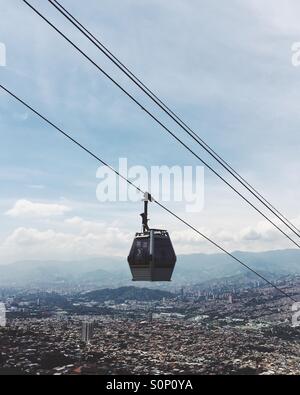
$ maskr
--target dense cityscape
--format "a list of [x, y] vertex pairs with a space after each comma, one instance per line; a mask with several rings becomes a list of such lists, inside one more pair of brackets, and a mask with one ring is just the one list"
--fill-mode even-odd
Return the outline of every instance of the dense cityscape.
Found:
[[[2, 288], [0, 296], [7, 309], [7, 325], [0, 329], [0, 374], [64, 375], [99, 374], [247, 374], [255, 375], [300, 374], [300, 328], [292, 322], [292, 303], [275, 291], [256, 281], [247, 286], [238, 286], [226, 281], [206, 286], [186, 286], [171, 292], [146, 288], [126, 287], [79, 293], [75, 292], [59, 293], [48, 290], [27, 290]], [[295, 277], [276, 281], [289, 295], [299, 295], [300, 279]]]

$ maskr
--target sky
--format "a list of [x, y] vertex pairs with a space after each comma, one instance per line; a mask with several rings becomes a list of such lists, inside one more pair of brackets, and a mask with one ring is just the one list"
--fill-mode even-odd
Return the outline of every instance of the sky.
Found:
[[[300, 141], [299, 126], [300, 68], [292, 65], [292, 44], [300, 41], [299, 1], [249, 0], [222, 2], [215, 0], [123, 0], [60, 1], [209, 144], [294, 223], [300, 227], [300, 163], [299, 159]], [[140, 214], [143, 202], [99, 202], [96, 193], [99, 180], [96, 176], [99, 165], [95, 160], [69, 142], [1, 90], [0, 98], [0, 264], [7, 264], [18, 260], [45, 259], [65, 260], [99, 256], [127, 256], [135, 232], [140, 230]], [[200, 162], [182, 147], [43, 21], [21, 0], [0, 0], [0, 42], [6, 46], [6, 67], [0, 67], [0, 82], [117, 169], [120, 158], [127, 158], [128, 166], [144, 166], [149, 172], [152, 166], [201, 166]], [[204, 172], [203, 207], [198, 213], [186, 212], [186, 201], [164, 203], [184, 219], [229, 250], [260, 251], [295, 247], [205, 167]], [[225, 172], [131, 83], [94, 47], [67, 22], [48, 1], [30, 0], [32, 4], [83, 49], [101, 66], [204, 159], [226, 177]], [[168, 228], [177, 254], [218, 252], [215, 248], [155, 205], [150, 204], [150, 226]]]

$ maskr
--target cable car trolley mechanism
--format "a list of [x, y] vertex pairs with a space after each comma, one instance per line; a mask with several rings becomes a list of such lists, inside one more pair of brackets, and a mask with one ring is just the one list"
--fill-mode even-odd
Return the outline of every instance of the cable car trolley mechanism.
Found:
[[176, 263], [176, 256], [167, 230], [151, 229], [148, 226], [148, 202], [155, 201], [149, 193], [145, 193], [143, 201], [144, 201], [144, 211], [141, 215], [142, 219], [142, 232], [136, 234], [128, 257], [128, 261], [134, 281], [171, 281], [172, 274]]

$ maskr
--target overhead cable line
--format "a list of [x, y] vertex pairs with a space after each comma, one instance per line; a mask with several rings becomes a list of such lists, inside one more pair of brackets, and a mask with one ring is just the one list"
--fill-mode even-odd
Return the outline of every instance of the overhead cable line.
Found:
[[286, 226], [296, 235], [300, 238], [300, 230], [277, 209], [230, 165], [193, 130], [161, 100], [133, 73], [93, 34], [77, 19], [64, 7], [56, 0], [47, 0], [65, 17], [108, 58], [136, 85], [178, 125], [191, 137], [223, 167], [244, 187], [261, 203], [272, 213]]
[[200, 161], [228, 186], [235, 192], [247, 203], [277, 229], [288, 239], [295, 245], [300, 249], [300, 245], [294, 240], [274, 222], [241, 193], [231, 184], [198, 155], [177, 136], [154, 115], [133, 96], [115, 80], [90, 57], [70, 39], [63, 33], [41, 13], [27, 1], [23, 0], [24, 4], [25, 3], [38, 15], [50, 26], [62, 37], [82, 55], [89, 61], [117, 87], [136, 104], [146, 113], [159, 125], [178, 142]]
[[[65, 137], [98, 161], [102, 164], [107, 167], [119, 177], [125, 181], [139, 192], [145, 195], [145, 193], [142, 189], [137, 186], [127, 178], [121, 174], [106, 162], [93, 152], [71, 136], [70, 134], [66, 132], [51, 121], [47, 117], [43, 115], [32, 107], [19, 97], [4, 86], [0, 84], [0, 88], [36, 115], [41, 119], [54, 128]], [[213, 245], [247, 269], [257, 276], [263, 280], [269, 285], [294, 302], [298, 302], [294, 298], [267, 279], [262, 275], [253, 269], [245, 263], [228, 251], [219, 244], [201, 232], [192, 225], [162, 204], [153, 198], [151, 200], [168, 213], [202, 237]]]

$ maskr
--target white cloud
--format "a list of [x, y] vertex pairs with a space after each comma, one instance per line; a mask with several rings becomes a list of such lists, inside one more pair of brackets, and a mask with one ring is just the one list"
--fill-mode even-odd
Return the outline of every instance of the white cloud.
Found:
[[127, 256], [130, 247], [132, 235], [118, 228], [114, 228], [105, 224], [90, 223], [90, 230], [87, 229], [87, 224], [82, 219], [82, 222], [69, 221], [69, 225], [73, 223], [72, 230], [57, 231], [53, 229], [42, 230], [34, 228], [19, 227], [12, 232], [4, 241], [0, 246], [0, 258], [3, 263], [26, 259], [57, 259], [57, 260], [82, 258], [102, 256]]
[[300, 31], [299, 21], [299, 17], [300, 6], [298, 1], [292, 0], [286, 0], [283, 2], [280, 0], [249, 0], [248, 3], [250, 8], [252, 8], [261, 19], [270, 26], [276, 29], [281, 34], [298, 34]]
[[[256, 224], [239, 229], [235, 228], [228, 229], [219, 229], [211, 230], [207, 228], [197, 228], [205, 235], [229, 251], [241, 250], [246, 251], [261, 251], [282, 249], [289, 248], [293, 248], [293, 244], [267, 221], [261, 221]], [[187, 254], [200, 252], [209, 253], [215, 253], [220, 252], [217, 248], [213, 246], [203, 238], [190, 229], [184, 229], [171, 232], [171, 238], [178, 254]], [[292, 232], [283, 226], [280, 222], [273, 219], [273, 221], [289, 235], [293, 239], [297, 241]], [[291, 220], [292, 223], [299, 228], [300, 222], [300, 216]]]
[[80, 233], [84, 234], [93, 233], [97, 233], [102, 232], [105, 228], [106, 224], [103, 222], [99, 222], [87, 221], [83, 219], [80, 217], [76, 216], [76, 217], [69, 218], [65, 220], [65, 224], [70, 226], [71, 227], [75, 230], [76, 229], [81, 232]]
[[46, 217], [59, 216], [63, 215], [71, 210], [71, 208], [67, 206], [59, 204], [42, 203], [38, 203], [32, 202], [28, 200], [23, 199], [17, 201], [13, 207], [4, 214], [13, 217], [41, 217], [45, 218]]
[[258, 240], [262, 237], [261, 236], [255, 229], [251, 228], [245, 228], [241, 233], [242, 239], [246, 241], [251, 241]]
[[[42, 230], [35, 227], [19, 227], [10, 233], [0, 244], [0, 263], [3, 264], [25, 259], [56, 260], [73, 259], [102, 256], [123, 256], [125, 261], [135, 234], [115, 223], [90, 221], [77, 216], [52, 224], [51, 228]], [[259, 222], [254, 226], [250, 226], [240, 230], [235, 229], [229, 230], [217, 229], [212, 231], [207, 228], [199, 228], [203, 233], [230, 251], [238, 250], [259, 251], [293, 247], [278, 231], [272, 229], [271, 225], [265, 222]], [[179, 228], [169, 233], [177, 254], [206, 253], [216, 253], [220, 251], [190, 229]], [[300, 217], [293, 220], [296, 225], [300, 225]]]

